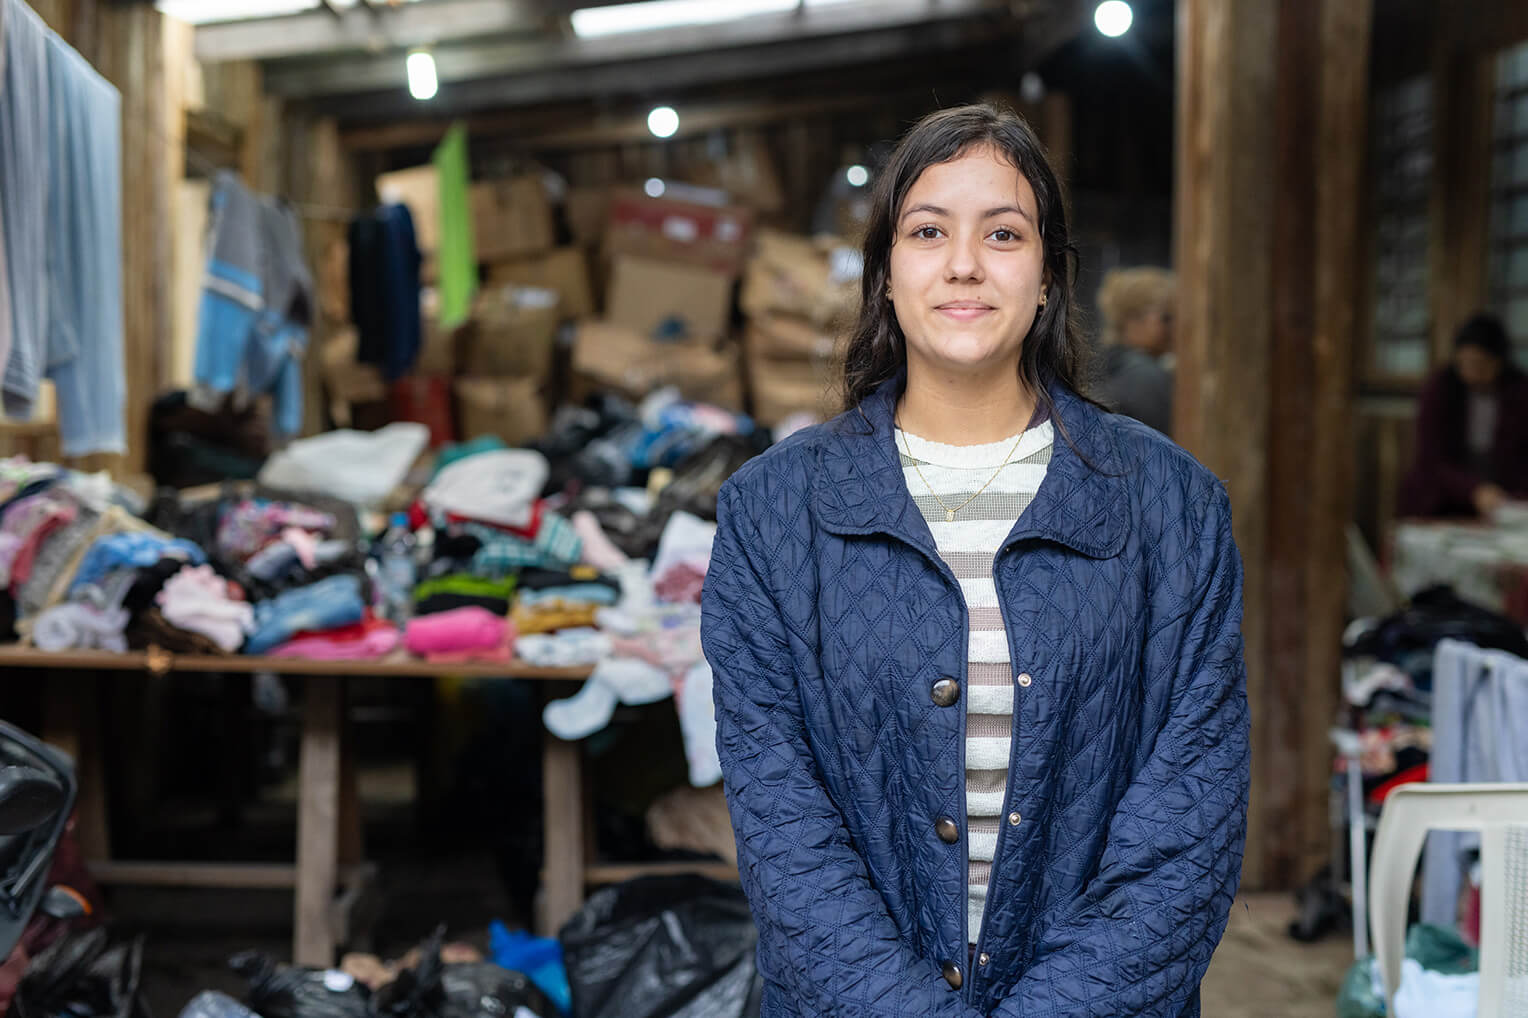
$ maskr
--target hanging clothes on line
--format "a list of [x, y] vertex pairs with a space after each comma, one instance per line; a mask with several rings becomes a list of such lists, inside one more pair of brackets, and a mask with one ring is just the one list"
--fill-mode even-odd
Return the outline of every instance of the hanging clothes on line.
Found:
[[303, 259], [301, 227], [293, 209], [286, 203], [250, 192], [234, 173], [218, 173], [210, 201], [209, 258], [200, 304], [191, 403], [201, 409], [214, 411], [230, 393], [243, 398], [269, 392], [273, 399], [273, 430], [284, 439], [301, 431], [303, 412], [302, 359], [306, 352], [313, 309], [313, 278]]
[[357, 361], [377, 366], [389, 382], [408, 374], [416, 361], [421, 344], [420, 273], [422, 259], [409, 209], [401, 204], [389, 204], [355, 218], [349, 226], [349, 279], [352, 320], [356, 323], [358, 336]]
[[8, 294], [5, 365], [1, 389], [7, 414], [30, 418], [41, 378], [51, 378], [57, 391], [57, 414], [63, 453], [72, 456], [125, 451], [121, 205], [121, 101], [119, 92], [19, 0], [0, 0], [5, 9], [3, 86], [0, 90], [0, 218], [5, 223], [3, 260]]

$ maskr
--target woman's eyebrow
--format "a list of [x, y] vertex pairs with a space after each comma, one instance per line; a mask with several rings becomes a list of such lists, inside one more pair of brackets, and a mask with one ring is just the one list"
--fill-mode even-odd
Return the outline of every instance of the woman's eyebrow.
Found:
[[[1011, 205], [987, 209], [982, 218], [987, 219], [1009, 214], [1017, 214], [1029, 222], [1031, 226], [1035, 225], [1033, 216], [1019, 206]], [[950, 216], [950, 211], [940, 206], [924, 203], [909, 208], [904, 211], [899, 219], [904, 219], [916, 213], [924, 213], [946, 217]]]

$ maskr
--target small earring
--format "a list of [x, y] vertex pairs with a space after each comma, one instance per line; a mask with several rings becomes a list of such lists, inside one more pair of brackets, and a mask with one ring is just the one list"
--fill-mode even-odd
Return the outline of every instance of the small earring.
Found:
[[885, 290], [885, 298], [888, 302], [892, 301], [892, 290], [890, 284], [888, 284]]
[[1046, 305], [1048, 298], [1046, 294], [1042, 293], [1039, 302], [1039, 307], [1044, 308]]

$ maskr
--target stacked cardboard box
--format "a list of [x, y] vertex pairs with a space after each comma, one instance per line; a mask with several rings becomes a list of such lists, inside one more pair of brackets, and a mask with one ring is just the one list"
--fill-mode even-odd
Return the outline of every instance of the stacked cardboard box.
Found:
[[575, 342], [574, 375], [580, 393], [597, 387], [612, 388], [639, 398], [660, 385], [675, 384], [687, 398], [709, 401], [733, 409], [742, 409], [742, 390], [736, 348], [730, 341], [733, 294], [746, 255], [752, 223], [750, 210], [730, 205], [651, 197], [636, 191], [616, 191], [609, 194], [604, 249], [610, 264], [604, 319], [582, 322]]
[[739, 302], [748, 318], [744, 344], [750, 403], [755, 419], [771, 427], [792, 413], [803, 411], [826, 417], [833, 412], [838, 338], [851, 326], [858, 299], [859, 269], [857, 253], [830, 238], [818, 240], [770, 231], [760, 231], [756, 250], [745, 275]]

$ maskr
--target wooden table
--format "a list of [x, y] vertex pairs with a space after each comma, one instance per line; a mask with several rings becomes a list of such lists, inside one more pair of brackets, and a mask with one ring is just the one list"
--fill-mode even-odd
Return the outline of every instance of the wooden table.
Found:
[[[103, 883], [193, 887], [294, 889], [295, 897], [293, 959], [298, 964], [323, 968], [335, 963], [335, 947], [350, 938], [352, 917], [376, 871], [363, 861], [360, 808], [354, 767], [344, 736], [344, 682], [307, 681], [301, 731], [297, 850], [294, 864], [123, 862], [112, 860], [106, 804], [106, 792], [93, 680], [102, 673], [127, 671], [225, 673], [269, 672], [308, 679], [404, 676], [431, 678], [441, 675], [568, 682], [587, 678], [588, 669], [542, 668], [521, 663], [442, 666], [399, 654], [376, 661], [326, 661], [248, 656], [180, 655], [158, 650], [120, 653], [89, 651], [49, 653], [13, 645], [0, 647], [0, 668], [46, 669], [60, 673], [45, 691], [48, 706], [44, 738], [75, 758], [80, 778], [79, 837], [92, 872]], [[586, 842], [589, 796], [583, 779], [581, 746], [543, 735], [545, 867], [542, 874], [543, 898], [536, 924], [548, 936], [582, 905], [585, 882], [611, 882], [646, 873], [682, 870], [710, 872], [718, 867], [597, 866]]]

